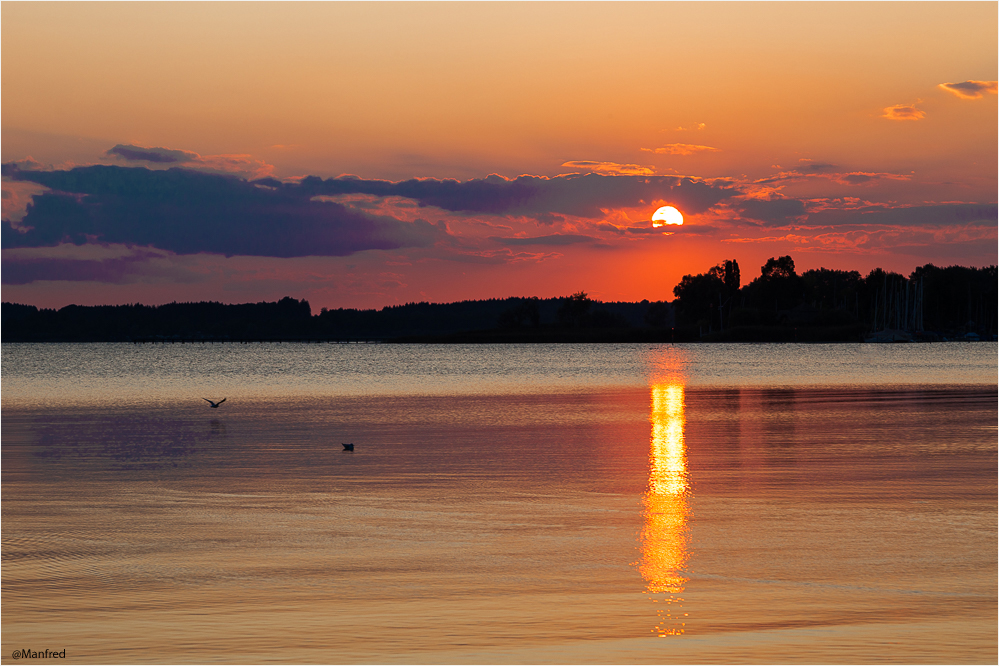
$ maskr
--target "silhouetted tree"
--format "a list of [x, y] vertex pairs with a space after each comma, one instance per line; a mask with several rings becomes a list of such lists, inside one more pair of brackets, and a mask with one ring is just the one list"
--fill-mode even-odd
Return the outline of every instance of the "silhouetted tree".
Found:
[[627, 320], [619, 313], [613, 313], [606, 309], [602, 308], [593, 312], [589, 319], [589, 324], [595, 328], [627, 328], [629, 325]]
[[796, 273], [793, 259], [788, 255], [770, 259], [761, 267], [761, 275], [748, 285], [746, 290], [748, 302], [762, 311], [768, 311], [775, 314], [782, 310], [788, 310], [801, 303], [804, 299], [802, 280]]
[[532, 298], [521, 299], [517, 305], [510, 308], [501, 313], [498, 319], [498, 326], [501, 328], [518, 328], [528, 322], [536, 329], [540, 324], [540, 300], [537, 296]]
[[725, 286], [725, 296], [726, 300], [731, 298], [737, 295], [741, 286], [741, 278], [739, 266], [736, 260], [726, 260], [709, 270], [709, 273], [714, 275], [722, 280]]
[[581, 327], [587, 323], [588, 314], [593, 302], [588, 296], [586, 292], [580, 291], [564, 299], [562, 304], [559, 308], [557, 315], [559, 322], [565, 325], [576, 327]]
[[997, 297], [997, 267], [993, 265], [979, 268], [956, 266], [940, 268], [930, 263], [915, 269], [910, 275], [914, 290], [917, 286], [921, 293], [924, 317], [924, 329], [930, 331], [966, 332], [971, 331], [994, 335], [997, 330], [997, 311], [999, 304]]
[[665, 327], [668, 322], [670, 314], [668, 304], [661, 302], [652, 302], [649, 306], [644, 318], [644, 322], [648, 325], [657, 328]]
[[726, 286], [724, 280], [712, 269], [708, 273], [695, 275], [685, 275], [673, 291], [676, 298], [675, 305], [681, 318], [689, 324], [696, 324], [702, 320], [710, 325], [715, 317], [714, 313], [720, 297], [726, 293]]
[[857, 297], [862, 280], [859, 271], [846, 271], [821, 268], [807, 271], [802, 274], [802, 281], [807, 297], [807, 302], [820, 309], [841, 309], [859, 317]]

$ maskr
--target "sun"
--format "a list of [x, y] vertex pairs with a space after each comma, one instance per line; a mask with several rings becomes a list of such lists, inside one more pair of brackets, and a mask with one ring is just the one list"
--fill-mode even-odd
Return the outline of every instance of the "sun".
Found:
[[655, 211], [651, 218], [654, 227], [659, 227], [665, 225], [683, 225], [683, 217], [679, 210], [671, 206], [664, 206]]

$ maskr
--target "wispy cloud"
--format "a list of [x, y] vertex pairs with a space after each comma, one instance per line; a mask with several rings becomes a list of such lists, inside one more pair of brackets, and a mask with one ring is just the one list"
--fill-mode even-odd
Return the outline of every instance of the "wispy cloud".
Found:
[[910, 227], [933, 227], [962, 226], [983, 227], [994, 226], [999, 218], [999, 206], [992, 204], [943, 203], [914, 206], [902, 206], [888, 207], [881, 205], [876, 205], [843, 209], [828, 209], [811, 213], [808, 218], [808, 223], [820, 226], [866, 225]]
[[798, 161], [803, 163], [799, 169], [805, 173], [813, 174], [834, 172], [838, 168], [837, 165], [827, 163], [815, 162], [809, 159], [803, 159]]
[[195, 276], [189, 275], [182, 268], [162, 261], [164, 254], [153, 250], [137, 248], [125, 256], [97, 259], [62, 257], [40, 257], [20, 256], [4, 252], [2, 284], [21, 285], [39, 281], [99, 282], [117, 284], [127, 284], [158, 277], [177, 282], [191, 282]]
[[599, 239], [590, 236], [571, 234], [553, 234], [549, 235], [536, 237], [490, 237], [490, 240], [498, 243], [517, 246], [537, 245], [554, 246], [561, 246], [598, 241]]
[[127, 162], [144, 162], [157, 165], [183, 166], [213, 173], [235, 174], [254, 179], [264, 178], [273, 174], [274, 166], [247, 154], [224, 154], [203, 156], [191, 151], [161, 147], [146, 147], [128, 144], [119, 144], [105, 152], [108, 156], [117, 158]]
[[938, 261], [942, 258], [961, 259], [970, 255], [978, 255], [983, 247], [994, 245], [996, 241], [996, 228], [966, 226], [929, 228], [913, 227], [896, 227], [839, 230], [811, 233], [807, 230], [789, 233], [781, 236], [743, 236], [721, 239], [721, 243], [782, 245], [796, 252], [848, 253], [866, 255], [904, 254]]
[[720, 150], [710, 146], [680, 143], [671, 143], [655, 149], [645, 148], [640, 149], [645, 152], [649, 152], [657, 154], [664, 154], [685, 156], [703, 152], [717, 152]]
[[896, 105], [885, 108], [882, 117], [891, 120], [919, 120], [925, 117], [925, 112], [917, 108], [913, 103], [909, 105]]
[[957, 96], [962, 99], [978, 99], [983, 97], [984, 93], [997, 94], [999, 91], [999, 82], [995, 81], [989, 81], [967, 80], [967, 81], [956, 83], [940, 83], [938, 87]]
[[804, 202], [798, 199], [776, 198], [766, 199], [746, 199], [733, 206], [743, 217], [763, 222], [768, 224], [781, 226], [799, 220], [807, 211]]
[[904, 174], [897, 174], [881, 172], [868, 172], [857, 171], [851, 172], [831, 174], [830, 178], [838, 183], [846, 185], [859, 185], [872, 184], [879, 181], [884, 180], [906, 181], [911, 180], [911, 176]]
[[171, 149], [160, 147], [144, 147], [132, 145], [119, 144], [106, 151], [106, 155], [119, 157], [127, 161], [142, 161], [160, 164], [180, 164], [199, 160], [200, 156], [196, 153], [188, 151]]
[[856, 171], [844, 172], [836, 171], [837, 165], [819, 163], [803, 165], [801, 168], [785, 171], [753, 181], [753, 185], [778, 185], [777, 189], [784, 184], [815, 179], [823, 179], [850, 186], [865, 185], [870, 185], [884, 180], [905, 181], [911, 180], [912, 175], [883, 172], [874, 172]]
[[641, 176], [654, 175], [655, 171], [653, 167], [631, 164], [622, 164], [611, 162], [587, 161], [567, 161], [560, 166], [601, 174]]

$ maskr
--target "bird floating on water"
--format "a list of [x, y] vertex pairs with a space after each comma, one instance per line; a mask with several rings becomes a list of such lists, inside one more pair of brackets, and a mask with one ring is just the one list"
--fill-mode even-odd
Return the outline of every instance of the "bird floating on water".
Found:
[[209, 399], [205, 398], [202, 398], [207, 401], [208, 401], [213, 409], [217, 409], [222, 403], [226, 401], [226, 397], [221, 400], [217, 402], [215, 402]]
[[354, 451], [354, 444], [352, 443], [342, 443], [342, 447], [343, 446], [345, 451]]

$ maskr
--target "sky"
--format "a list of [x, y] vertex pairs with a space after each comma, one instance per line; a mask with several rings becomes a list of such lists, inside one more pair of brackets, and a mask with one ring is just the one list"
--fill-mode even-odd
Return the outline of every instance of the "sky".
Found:
[[[401, 303], [586, 293], [602, 301], [670, 300], [681, 277], [735, 258], [747, 284], [769, 257], [791, 254], [799, 271], [822, 267], [867, 272], [878, 267], [906, 274], [923, 264], [979, 266], [997, 264], [997, 2], [782, 3], [504, 3], [115, 3], [5, 2], [1, 5], [2, 299], [44, 307], [209, 300], [236, 303], [304, 297], [314, 308], [376, 308]], [[653, 212], [668, 204], [683, 213], [684, 225], [652, 226]]]

